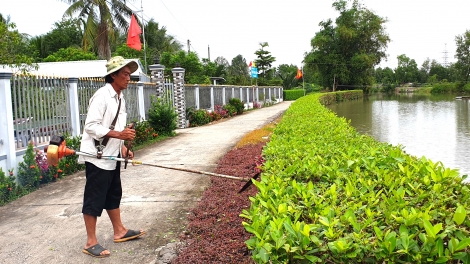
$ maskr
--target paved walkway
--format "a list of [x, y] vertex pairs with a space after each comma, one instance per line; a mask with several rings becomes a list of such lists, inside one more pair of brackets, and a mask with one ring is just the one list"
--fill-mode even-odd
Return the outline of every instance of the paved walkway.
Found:
[[[34, 192], [0, 208], [0, 263], [42, 263], [46, 264], [63, 263], [154, 263], [156, 258], [155, 249], [177, 239], [179, 233], [183, 230], [188, 212], [200, 198], [200, 195], [208, 185], [210, 177], [202, 175], [141, 165], [142, 166], [128, 166], [127, 170], [122, 170], [123, 197], [121, 207], [123, 224], [128, 228], [146, 230], [147, 234], [140, 239], [122, 243], [113, 243], [113, 235], [112, 226], [105, 211], [98, 221], [97, 235], [100, 244], [111, 251], [111, 257], [97, 260], [80, 252], [86, 243], [86, 234], [81, 211], [83, 188], [85, 181], [85, 172], [79, 172], [55, 183], [45, 186]], [[214, 171], [217, 160], [228, 151], [247, 133], [264, 125], [279, 116], [290, 106], [291, 102], [283, 102], [273, 106], [244, 113], [243, 115], [201, 127], [178, 130], [176, 137], [155, 144], [135, 153], [135, 159], [155, 164], [206, 171]]]

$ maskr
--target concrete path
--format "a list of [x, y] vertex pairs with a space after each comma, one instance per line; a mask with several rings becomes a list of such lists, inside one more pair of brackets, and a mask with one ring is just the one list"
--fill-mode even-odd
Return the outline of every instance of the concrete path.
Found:
[[[85, 182], [85, 172], [79, 172], [55, 183], [45, 186], [34, 192], [0, 208], [0, 263], [42, 263], [46, 264], [63, 263], [155, 263], [156, 258], [155, 249], [178, 239], [180, 232], [184, 230], [188, 212], [199, 200], [203, 191], [209, 184], [209, 177], [203, 175], [140, 165], [142, 166], [128, 166], [127, 170], [122, 170], [123, 197], [121, 205], [122, 219], [125, 226], [131, 229], [144, 229], [147, 233], [142, 238], [122, 243], [114, 243], [112, 226], [106, 212], [98, 219], [97, 235], [100, 244], [111, 251], [111, 256], [103, 259], [93, 258], [81, 252], [86, 242], [86, 234], [81, 211], [83, 189]], [[283, 102], [273, 106], [244, 113], [239, 116], [201, 127], [178, 130], [176, 137], [157, 143], [135, 153], [135, 159], [155, 164], [213, 172], [218, 160], [228, 151], [247, 133], [262, 126], [278, 117], [290, 106], [291, 102]]]

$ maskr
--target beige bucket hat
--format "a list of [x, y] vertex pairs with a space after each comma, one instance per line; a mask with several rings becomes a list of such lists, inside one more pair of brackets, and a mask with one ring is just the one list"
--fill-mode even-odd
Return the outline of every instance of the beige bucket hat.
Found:
[[130, 67], [131, 73], [135, 72], [138, 68], [138, 66], [136, 62], [134, 61], [125, 61], [125, 59], [121, 56], [116, 56], [114, 57], [113, 57], [106, 63], [107, 73], [106, 75], [108, 75], [119, 70], [120, 69], [126, 66]]

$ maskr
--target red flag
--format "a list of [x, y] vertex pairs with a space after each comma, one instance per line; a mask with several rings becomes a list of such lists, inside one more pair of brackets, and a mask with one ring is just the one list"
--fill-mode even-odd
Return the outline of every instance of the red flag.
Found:
[[252, 63], [251, 60], [248, 66], [248, 67], [252, 67]]
[[301, 70], [299, 69], [298, 68], [297, 74], [295, 78], [298, 79], [302, 78], [303, 75]]
[[140, 51], [142, 47], [140, 39], [140, 35], [142, 32], [140, 27], [137, 22], [137, 21], [134, 16], [134, 14], [132, 14], [130, 25], [128, 33], [127, 44], [130, 48], [135, 49]]

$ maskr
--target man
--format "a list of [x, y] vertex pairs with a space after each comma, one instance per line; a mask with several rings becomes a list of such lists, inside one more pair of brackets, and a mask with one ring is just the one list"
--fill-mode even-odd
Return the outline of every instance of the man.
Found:
[[120, 162], [99, 158], [103, 156], [124, 157], [133, 158], [133, 153], [126, 148], [123, 143], [126, 140], [134, 140], [136, 130], [126, 127], [126, 107], [122, 92], [128, 86], [130, 79], [130, 74], [137, 70], [137, 63], [133, 61], [127, 63], [121, 55], [110, 59], [106, 64], [107, 72], [105, 79], [105, 86], [96, 91], [90, 100], [81, 143], [80, 151], [90, 153], [97, 153], [97, 157], [79, 156], [79, 163], [85, 163], [86, 171], [86, 181], [82, 211], [87, 233], [87, 241], [83, 253], [100, 258], [110, 256], [110, 251], [102, 247], [97, 241], [96, 232], [97, 217], [101, 216], [103, 209], [105, 209], [112, 223], [114, 231], [114, 242], [122, 242], [134, 239], [146, 233], [142, 230], [136, 231], [125, 228], [121, 221], [119, 208], [122, 195], [120, 175]]

